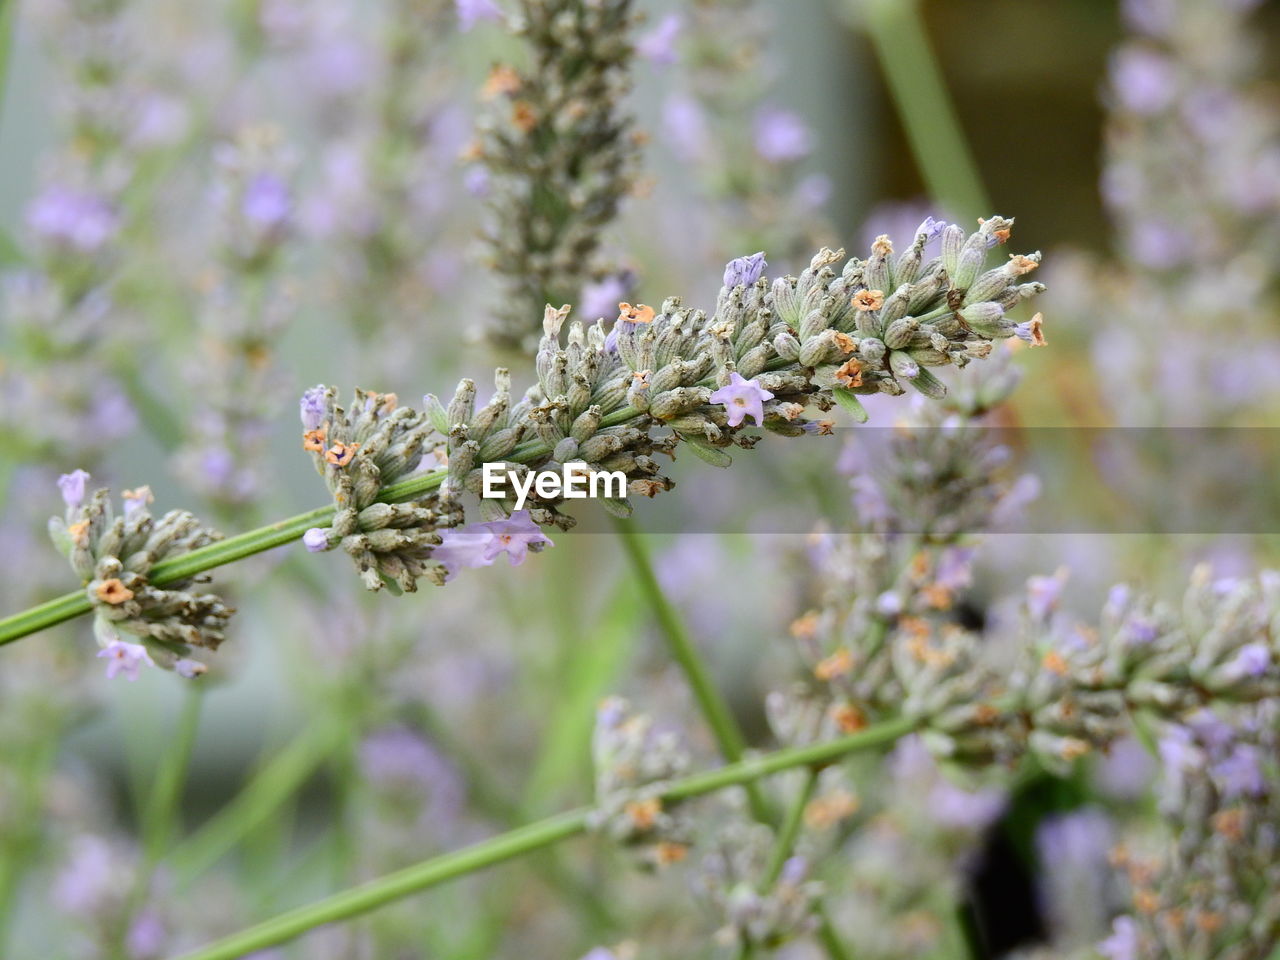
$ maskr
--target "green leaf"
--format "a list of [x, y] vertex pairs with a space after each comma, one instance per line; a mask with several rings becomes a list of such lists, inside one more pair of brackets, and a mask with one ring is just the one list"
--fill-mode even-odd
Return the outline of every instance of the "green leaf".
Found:
[[832, 391], [832, 395], [839, 405], [853, 416], [858, 423], [867, 423], [869, 415], [855, 394], [846, 388], [836, 386]]
[[731, 456], [721, 448], [711, 446], [703, 441], [685, 436], [686, 444], [691, 451], [700, 458], [711, 465], [723, 468], [729, 466], [732, 462]]

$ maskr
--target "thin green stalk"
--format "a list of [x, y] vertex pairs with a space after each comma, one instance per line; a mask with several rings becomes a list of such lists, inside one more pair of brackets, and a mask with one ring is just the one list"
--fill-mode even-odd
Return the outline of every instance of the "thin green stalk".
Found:
[[[184, 955], [178, 960], [229, 960], [285, 942], [317, 926], [349, 919], [414, 893], [556, 844], [587, 831], [590, 808], [580, 808], [533, 823], [471, 846], [423, 862], [287, 912], [255, 926]], [[777, 751], [673, 781], [661, 797], [670, 803], [749, 783], [795, 767], [828, 765], [854, 752], [881, 748], [912, 732], [916, 723], [906, 718], [897, 718], [837, 740]]]
[[[670, 653], [685, 675], [701, 713], [710, 728], [722, 754], [727, 761], [736, 762], [742, 759], [746, 748], [745, 740], [729, 707], [717, 690], [685, 625], [661, 588], [647, 550], [633, 523], [626, 519], [616, 519], [614, 525], [619, 535], [642, 593], [652, 608]], [[754, 784], [749, 784], [746, 789], [753, 816], [763, 822], [770, 822], [771, 814], [767, 800]]]
[[857, 8], [906, 132], [929, 195], [955, 217], [971, 218], [986, 214], [992, 208], [926, 31], [918, 0], [859, 0]]
[[143, 819], [143, 850], [146, 863], [151, 867], [160, 860], [166, 846], [170, 841], [177, 823], [182, 791], [199, 727], [204, 689], [199, 685], [191, 685], [187, 690], [181, 712], [175, 729], [172, 733], [165, 753], [156, 772]]
[[180, 886], [185, 886], [212, 866], [234, 847], [243, 837], [268, 818], [314, 774], [332, 749], [335, 733], [333, 727], [321, 726], [299, 735], [269, 761], [241, 790], [236, 797], [172, 852], [169, 859]]
[[816, 787], [819, 773], [817, 769], [811, 768], [805, 772], [801, 788], [788, 810], [782, 825], [777, 835], [770, 862], [765, 874], [762, 890], [768, 891], [776, 884], [781, 875], [787, 861], [792, 855], [802, 826], [805, 809], [812, 798]]

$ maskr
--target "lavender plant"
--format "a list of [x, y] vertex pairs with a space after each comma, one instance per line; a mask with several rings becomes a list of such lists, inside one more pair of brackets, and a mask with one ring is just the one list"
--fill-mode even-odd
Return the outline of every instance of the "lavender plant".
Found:
[[490, 174], [490, 223], [486, 235], [504, 290], [492, 332], [494, 342], [509, 347], [534, 347], [538, 335], [529, 322], [546, 303], [576, 302], [584, 287], [604, 282], [612, 268], [601, 260], [600, 239], [631, 188], [639, 141], [620, 105], [629, 88], [635, 16], [631, 0], [585, 4], [570, 0], [521, 0], [514, 26], [528, 48], [531, 65], [522, 71], [505, 64], [495, 67], [484, 87], [493, 104], [480, 129], [473, 159], [482, 160]]

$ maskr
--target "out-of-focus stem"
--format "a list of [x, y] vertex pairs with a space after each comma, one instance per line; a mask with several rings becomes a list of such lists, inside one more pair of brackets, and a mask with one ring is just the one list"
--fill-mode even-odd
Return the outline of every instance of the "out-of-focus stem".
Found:
[[[711, 730], [722, 755], [731, 763], [741, 760], [746, 748], [745, 739], [729, 707], [716, 688], [682, 619], [668, 599], [659, 583], [645, 544], [630, 520], [618, 519], [615, 524], [639, 587], [651, 606], [669, 651], [685, 675], [700, 711]], [[764, 794], [750, 782], [746, 787], [753, 816], [763, 822], [770, 822], [772, 814]]]
[[[293, 910], [183, 956], [179, 960], [233, 960], [248, 953], [280, 944], [318, 926], [351, 918], [411, 894], [552, 845], [587, 831], [591, 808], [580, 808], [533, 823], [471, 846], [423, 862]], [[662, 795], [664, 801], [675, 802], [746, 784], [791, 768], [830, 764], [854, 752], [882, 748], [914, 730], [915, 722], [906, 718], [896, 718], [839, 739], [770, 753], [673, 781]]]
[[880, 64], [930, 196], [945, 209], [957, 217], [974, 218], [991, 209], [976, 165], [923, 23], [918, 0], [856, 0], [855, 5]]

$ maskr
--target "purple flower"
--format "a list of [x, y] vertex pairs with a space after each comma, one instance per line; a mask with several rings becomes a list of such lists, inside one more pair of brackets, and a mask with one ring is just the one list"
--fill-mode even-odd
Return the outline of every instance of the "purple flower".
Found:
[[973, 548], [953, 547], [943, 551], [939, 557], [933, 580], [936, 584], [950, 591], [959, 591], [972, 585], [972, 563], [977, 551]]
[[1259, 753], [1256, 747], [1248, 744], [1238, 744], [1226, 758], [1213, 765], [1211, 773], [1219, 789], [1227, 800], [1232, 800], [1242, 796], [1260, 796], [1266, 792], [1267, 785], [1261, 767]]
[[763, 251], [754, 254], [736, 258], [732, 260], [726, 265], [723, 277], [725, 287], [732, 289], [739, 285], [748, 286], [759, 280], [768, 264]]
[[1097, 945], [1097, 951], [1109, 960], [1139, 960], [1141, 943], [1138, 927], [1134, 919], [1127, 916], [1120, 916], [1113, 921], [1112, 934]]
[[579, 296], [579, 312], [583, 320], [595, 320], [617, 314], [617, 304], [627, 296], [633, 278], [628, 272], [620, 274], [607, 277], [584, 285]]
[[1176, 94], [1177, 78], [1173, 63], [1166, 56], [1138, 47], [1128, 47], [1120, 50], [1113, 57], [1111, 67], [1111, 83], [1122, 105], [1127, 109], [1142, 115], [1153, 115], [1167, 109], [1172, 103]]
[[640, 37], [635, 46], [636, 54], [656, 64], [669, 65], [675, 63], [677, 59], [675, 44], [682, 25], [681, 17], [677, 14], [669, 13], [653, 29]]
[[454, 0], [459, 21], [459, 30], [466, 33], [479, 22], [484, 20], [499, 22], [503, 19], [503, 12], [493, 0]]
[[929, 792], [929, 808], [934, 820], [944, 828], [976, 832], [981, 832], [999, 817], [1005, 808], [1007, 799], [1003, 791], [993, 788], [966, 790], [944, 779], [940, 779]]
[[754, 127], [756, 152], [766, 161], [772, 163], [785, 163], [800, 160], [812, 151], [812, 137], [808, 127], [798, 115], [790, 111], [774, 107], [764, 107], [757, 113]]
[[143, 907], [130, 926], [126, 938], [126, 947], [130, 956], [136, 958], [159, 956], [166, 950], [167, 932], [161, 916], [153, 909]]
[[920, 224], [913, 235], [913, 241], [924, 234], [926, 246], [934, 241], [939, 237], [949, 224], [944, 221], [928, 215]]
[[183, 658], [176, 661], [173, 666], [174, 671], [180, 676], [186, 679], [194, 679], [203, 675], [208, 669], [206, 665], [197, 661]]
[[311, 528], [303, 534], [302, 541], [306, 549], [310, 552], [314, 553], [323, 552], [328, 549], [328, 535], [325, 529], [321, 528]]
[[1027, 582], [1027, 607], [1034, 619], [1045, 620], [1056, 609], [1068, 575], [1064, 568], [1051, 576], [1031, 576]]
[[482, 165], [473, 165], [466, 170], [463, 176], [463, 186], [468, 194], [477, 198], [484, 198], [489, 195], [491, 187], [491, 179], [488, 169]]
[[144, 485], [135, 489], [122, 491], [122, 495], [124, 515], [126, 520], [141, 510], [145, 510], [148, 505], [155, 501], [149, 485]]
[[28, 226], [40, 237], [86, 252], [97, 250], [113, 237], [119, 223], [113, 208], [104, 200], [91, 194], [74, 191], [63, 187], [54, 186], [48, 188], [35, 198], [28, 208], [26, 217]]
[[460, 529], [441, 531], [442, 543], [433, 549], [432, 557], [446, 567], [446, 580], [451, 579], [463, 568], [475, 568], [492, 565], [501, 554], [506, 553], [512, 566], [522, 563], [530, 546], [542, 544], [555, 546], [533, 521], [528, 510], [520, 510], [507, 519], [474, 524]]
[[273, 174], [264, 172], [256, 175], [246, 185], [241, 201], [241, 211], [244, 217], [254, 224], [269, 230], [276, 229], [284, 225], [292, 211], [292, 200], [288, 185], [281, 179]]
[[155, 666], [145, 647], [140, 644], [115, 640], [99, 651], [96, 657], [107, 659], [106, 676], [109, 680], [122, 672], [129, 681], [135, 681], [138, 677], [139, 670], [143, 664]]
[[1133, 226], [1130, 232], [1129, 245], [1132, 256], [1143, 265], [1158, 270], [1171, 269], [1189, 260], [1195, 254], [1195, 241], [1188, 232], [1160, 218], [1144, 217]]
[[699, 159], [709, 152], [711, 142], [707, 127], [706, 114], [699, 102], [692, 97], [681, 94], [673, 94], [663, 103], [662, 120], [664, 142], [669, 142], [681, 158], [687, 161]]
[[1159, 637], [1159, 630], [1157, 625], [1145, 619], [1135, 617], [1126, 623], [1127, 642], [1131, 645], [1147, 645], [1152, 643]]
[[752, 416], [756, 426], [762, 425], [764, 420], [763, 403], [774, 398], [774, 394], [760, 387], [754, 380], [747, 380], [735, 371], [730, 374], [730, 383], [711, 394], [709, 401], [725, 405], [728, 415], [728, 424], [732, 427], [740, 426], [746, 416]]
[[1113, 827], [1110, 818], [1098, 807], [1085, 807], [1066, 813], [1047, 817], [1038, 826], [1035, 839], [1039, 861], [1044, 869], [1057, 870], [1061, 868], [1102, 872], [1106, 867], [1109, 850], [1113, 842]]
[[1176, 15], [1176, 0], [1123, 0], [1122, 13], [1125, 21], [1131, 29], [1154, 36], [1165, 35], [1172, 26]]
[[327, 405], [325, 397], [326, 389], [323, 385], [317, 385], [305, 391], [300, 402], [300, 410], [302, 422], [305, 430], [309, 431], [318, 429], [324, 421], [327, 415]]
[[1203, 760], [1203, 754], [1195, 744], [1191, 729], [1183, 726], [1174, 725], [1168, 728], [1165, 734], [1158, 742], [1158, 750], [1162, 763], [1168, 771], [1177, 772], [1198, 768]]
[[86, 491], [86, 485], [91, 475], [82, 469], [76, 469], [70, 473], [61, 475], [57, 481], [63, 500], [67, 507], [74, 509], [82, 504]]
[[117, 887], [120, 866], [110, 844], [101, 837], [85, 834], [75, 838], [68, 861], [56, 878], [51, 891], [54, 904], [57, 908], [68, 913], [85, 914], [95, 913]]
[[520, 565], [524, 560], [530, 547], [538, 545], [554, 546], [551, 540], [544, 535], [527, 510], [521, 510], [504, 519], [482, 523], [478, 525], [490, 535], [488, 549], [491, 562], [503, 553], [507, 553], [511, 567]]
[[1267, 646], [1261, 642], [1253, 642], [1241, 647], [1233, 661], [1234, 666], [1247, 676], [1256, 678], [1264, 676], [1271, 664], [1271, 655]]

